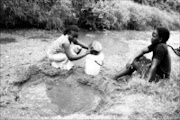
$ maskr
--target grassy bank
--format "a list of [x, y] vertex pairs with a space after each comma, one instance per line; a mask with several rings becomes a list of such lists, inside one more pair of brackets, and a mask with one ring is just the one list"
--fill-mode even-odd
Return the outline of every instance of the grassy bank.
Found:
[[[111, 79], [110, 75], [111, 76], [118, 72], [122, 68], [123, 68], [130, 56], [134, 54], [139, 49], [150, 43], [147, 41], [151, 36], [151, 32], [145, 32], [127, 31], [123, 33], [114, 31], [114, 33], [108, 32], [104, 32], [103, 36], [99, 34], [86, 33], [80, 36], [85, 43], [85, 38], [88, 43], [92, 40], [97, 38], [102, 42], [106, 37], [107, 41], [103, 43], [104, 51], [110, 51], [110, 53], [105, 52], [105, 61], [104, 68], [101, 68], [105, 79], [101, 79], [101, 77], [98, 77], [97, 80], [91, 79], [87, 79], [87, 81], [91, 87], [96, 86], [106, 94], [107, 99], [104, 104], [99, 111], [95, 111], [89, 114], [78, 113], [62, 117], [63, 116], [47, 116], [50, 112], [48, 111], [46, 116], [44, 116], [38, 112], [40, 108], [37, 109], [32, 107], [34, 105], [22, 102], [21, 98], [17, 97], [18, 90], [17, 86], [12, 85], [14, 81], [18, 81], [22, 73], [26, 71], [29, 66], [35, 63], [40, 60], [45, 56], [47, 48], [52, 41], [59, 37], [59, 33], [54, 31], [50, 31], [31, 29], [33, 30], [23, 30], [11, 31], [11, 33], [5, 31], [1, 33], [1, 45], [0, 43], [1, 50], [0, 89], [0, 106], [1, 114], [0, 118], [8, 120], [13, 119], [83, 119], [121, 119], [130, 120], [134, 119], [139, 120], [139, 119], [144, 120], [179, 120], [180, 116], [180, 104], [179, 106], [180, 98], [180, 84], [179, 80], [180, 76], [179, 67], [180, 58], [173, 53], [170, 48], [170, 52], [172, 59], [172, 67], [171, 78], [167, 80], [166, 79], [162, 80], [157, 83], [150, 83], [146, 81], [135, 76], [126, 83], [117, 83]], [[125, 44], [114, 44], [113, 48], [118, 47], [117, 51], [113, 50], [111, 45], [113, 37], [118, 38], [117, 42], [123, 41], [127, 43], [129, 47], [126, 47], [130, 50], [126, 53], [120, 52], [122, 48], [119, 46], [125, 46]], [[177, 47], [179, 43], [179, 31], [175, 32], [171, 32], [171, 36], [168, 44], [172, 45], [173, 47]], [[83, 61], [78, 61], [78, 63], [83, 64]], [[91, 40], [90, 36], [95, 36]], [[32, 100], [26, 99], [30, 102]], [[133, 37], [129, 36], [133, 35]], [[102, 82], [101, 84], [98, 82]]]
[[100, 30], [104, 29], [115, 30], [147, 30], [152, 29], [158, 26], [163, 26], [167, 27], [172, 30], [180, 29], [179, 8], [180, 4], [180, 0], [172, 1], [174, 0], [169, 0], [165, 2], [160, 2], [156, 0], [150, 2], [146, 1], [136, 0], [125, 0], [121, 1], [117, 0], [90, 0], [86, 1], [80, 0], [20, 0], [2, 0], [0, 8], [1, 10], [0, 15], [2, 19], [0, 21], [0, 27], [8, 28], [27, 27], [33, 27], [47, 29], [53, 29], [60, 30], [64, 29], [68, 25], [73, 24], [77, 24], [79, 27], [90, 30]]

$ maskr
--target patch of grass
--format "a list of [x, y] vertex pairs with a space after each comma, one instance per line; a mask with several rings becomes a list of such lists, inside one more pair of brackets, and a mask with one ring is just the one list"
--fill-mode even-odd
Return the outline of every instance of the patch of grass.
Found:
[[[179, 69], [180, 65], [176, 63], [175, 64], [175, 60], [173, 60], [173, 67], [171, 74], [172, 74], [170, 79], [163, 79], [161, 80], [157, 83], [150, 83], [144, 80], [137, 77], [133, 77], [128, 83], [126, 87], [123, 88], [126, 89], [126, 93], [125, 91], [126, 96], [136, 95], [142, 97], [141, 99], [139, 98], [131, 98], [135, 100], [131, 100], [135, 102], [137, 103], [134, 105], [133, 106], [136, 112], [140, 114], [133, 114], [134, 117], [143, 116], [146, 118], [144, 119], [156, 119], [154, 120], [163, 119], [169, 119], [178, 120], [180, 117], [180, 104], [179, 106], [180, 100], [180, 83], [179, 78], [180, 74]], [[135, 108], [139, 107], [136, 110]]]

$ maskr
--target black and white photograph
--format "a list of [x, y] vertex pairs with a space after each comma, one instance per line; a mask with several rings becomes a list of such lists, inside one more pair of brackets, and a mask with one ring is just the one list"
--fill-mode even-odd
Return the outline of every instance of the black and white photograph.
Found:
[[0, 119], [3, 120], [179, 120], [180, 118], [180, 0], [0, 0]]

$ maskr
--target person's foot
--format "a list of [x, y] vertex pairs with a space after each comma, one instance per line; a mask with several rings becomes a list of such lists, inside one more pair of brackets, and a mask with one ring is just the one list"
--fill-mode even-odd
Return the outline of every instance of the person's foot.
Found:
[[53, 67], [58, 69], [59, 67], [56, 62], [52, 62], [51, 65]]
[[116, 80], [118, 82], [126, 82], [126, 77], [121, 77]]
[[127, 83], [129, 79], [131, 76], [127, 75], [125, 76], [119, 77], [116, 81], [119, 83], [123, 83], [123, 84]]
[[113, 77], [112, 79], [117, 81], [118, 77], [114, 76], [116, 77]]

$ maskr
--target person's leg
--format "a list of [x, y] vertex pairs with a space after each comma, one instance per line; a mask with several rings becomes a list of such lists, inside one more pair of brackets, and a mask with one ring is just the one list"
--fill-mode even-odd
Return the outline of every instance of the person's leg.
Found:
[[140, 76], [140, 78], [145, 79], [148, 77], [149, 70], [151, 65], [151, 60], [146, 58], [146, 56], [145, 58], [144, 56], [140, 58], [138, 62], [134, 63], [137, 65], [134, 65], [137, 72]]
[[65, 53], [58, 53], [56, 54], [49, 54], [48, 57], [50, 61], [60, 62], [67, 61], [68, 58], [67, 57]]
[[68, 59], [65, 53], [60, 53], [56, 54], [49, 54], [48, 57], [51, 63], [51, 65], [52, 67], [64, 69], [64, 65], [67, 64], [68, 60]]
[[138, 61], [134, 61], [132, 65], [132, 68], [128, 68], [130, 69], [126, 68], [126, 67], [121, 70], [119, 74], [114, 77], [115, 81], [116, 80], [121, 77], [127, 75], [133, 75], [131, 74], [135, 71], [139, 71], [140, 67], [140, 62]]
[[136, 69], [127, 69], [126, 67], [124, 68], [120, 71], [118, 75], [116, 75], [113, 79], [117, 80], [119, 78], [126, 75], [131, 75], [134, 71]]

